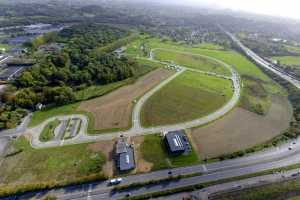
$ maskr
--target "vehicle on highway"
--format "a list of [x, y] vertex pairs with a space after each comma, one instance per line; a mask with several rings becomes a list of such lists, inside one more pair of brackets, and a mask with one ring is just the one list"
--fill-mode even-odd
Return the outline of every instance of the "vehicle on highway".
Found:
[[109, 180], [108, 184], [111, 185], [116, 185], [120, 184], [123, 180], [122, 178], [117, 178]]

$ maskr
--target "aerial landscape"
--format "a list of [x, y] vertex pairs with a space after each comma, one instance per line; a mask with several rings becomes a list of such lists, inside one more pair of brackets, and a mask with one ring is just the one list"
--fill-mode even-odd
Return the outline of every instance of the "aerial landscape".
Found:
[[[233, 0], [189, 0], [185, 1], [126, 0], [0, 0], [0, 200], [48, 200], [117, 199], [128, 200], [153, 199], [164, 200], [300, 200], [300, 15], [294, 7], [300, 6], [293, 0], [284, 3], [267, 0], [243, 3]], [[265, 7], [273, 2], [273, 8]]]

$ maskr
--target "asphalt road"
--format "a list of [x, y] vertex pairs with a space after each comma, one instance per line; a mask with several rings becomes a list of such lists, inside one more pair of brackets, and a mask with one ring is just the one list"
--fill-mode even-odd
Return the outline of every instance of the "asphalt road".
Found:
[[23, 119], [20, 125], [19, 124], [16, 128], [12, 129], [9, 129], [1, 131], [0, 132], [0, 138], [5, 137], [17, 137], [21, 135], [26, 132], [28, 125], [30, 122], [32, 115], [31, 113], [29, 114], [24, 118]]
[[299, 89], [300, 89], [300, 81], [292, 77], [287, 73], [285, 73], [276, 69], [276, 67], [272, 64], [268, 62], [255, 53], [247, 47], [240, 42], [233, 34], [227, 31], [222, 27], [220, 25], [220, 27], [231, 39], [233, 41], [243, 50], [245, 54], [252, 58], [257, 64], [271, 71], [279, 76], [284, 79], [291, 83]]

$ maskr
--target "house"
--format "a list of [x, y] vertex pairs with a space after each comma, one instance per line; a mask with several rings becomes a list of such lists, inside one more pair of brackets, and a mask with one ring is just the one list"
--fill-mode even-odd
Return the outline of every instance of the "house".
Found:
[[41, 103], [38, 103], [36, 106], [36, 110], [42, 110], [44, 107], [45, 106]]
[[178, 131], [174, 131], [168, 132], [164, 134], [164, 140], [167, 148], [170, 154], [176, 155], [181, 154], [186, 154], [190, 152], [191, 150], [191, 148], [187, 138], [184, 132], [185, 131], [179, 130]]
[[134, 151], [133, 147], [132, 146], [127, 144], [123, 138], [120, 138], [116, 143], [116, 148], [115, 152], [117, 168], [121, 171], [128, 171], [135, 168]]

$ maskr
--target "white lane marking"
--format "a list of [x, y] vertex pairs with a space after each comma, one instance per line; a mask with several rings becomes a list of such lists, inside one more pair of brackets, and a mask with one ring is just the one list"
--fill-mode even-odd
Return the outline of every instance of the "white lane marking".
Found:
[[203, 163], [202, 167], [205, 173], [206, 172], [208, 171], [205, 165]]
[[89, 187], [87, 196], [87, 200], [91, 199], [91, 195], [90, 194], [92, 191], [92, 184], [89, 184]]

